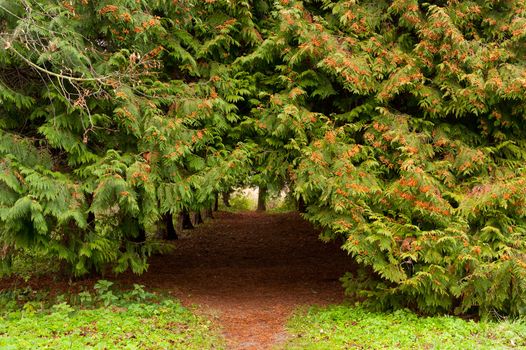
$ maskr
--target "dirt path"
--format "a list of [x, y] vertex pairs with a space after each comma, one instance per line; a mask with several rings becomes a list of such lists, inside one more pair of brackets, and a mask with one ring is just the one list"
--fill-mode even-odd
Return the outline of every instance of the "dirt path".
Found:
[[216, 218], [194, 230], [187, 231], [176, 244], [176, 250], [169, 256], [160, 256], [153, 259], [149, 271], [142, 276], [131, 278], [136, 282], [151, 287], [169, 290], [186, 305], [198, 305], [201, 312], [214, 317], [226, 336], [230, 349], [268, 349], [286, 340], [284, 324], [295, 308], [301, 305], [324, 304], [340, 302], [344, 296], [338, 278], [352, 268], [350, 260], [337, 246], [323, 243], [317, 239], [318, 233], [297, 214], [224, 213], [215, 213]]

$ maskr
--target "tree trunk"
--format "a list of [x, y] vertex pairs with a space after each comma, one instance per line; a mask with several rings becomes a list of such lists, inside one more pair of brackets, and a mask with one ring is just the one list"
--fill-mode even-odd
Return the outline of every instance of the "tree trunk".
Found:
[[218, 211], [219, 199], [219, 193], [216, 193], [215, 195], [215, 199], [213, 207], [213, 211]]
[[139, 227], [139, 233], [137, 239], [138, 242], [142, 243], [146, 241], [146, 232], [144, 228], [143, 227]]
[[231, 191], [227, 191], [229, 192], [223, 192], [222, 195], [223, 204], [227, 207], [229, 207], [231, 206], [229, 202], [231, 193]]
[[266, 203], [267, 191], [267, 187], [265, 186], [259, 186], [258, 196], [257, 211], [266, 211]]
[[[91, 210], [88, 212], [87, 219], [87, 223], [90, 228], [94, 228], [95, 222], [95, 215]], [[90, 194], [86, 196], [86, 201], [88, 208], [92, 208], [91, 207], [93, 200], [93, 196], [94, 195]]]
[[180, 222], [182, 223], [182, 229], [193, 229], [194, 227], [191, 221], [191, 219], [188, 211], [187, 210], [183, 210], [179, 215]]
[[195, 212], [194, 213], [194, 224], [195, 226], [199, 225], [203, 223], [203, 218], [202, 218], [200, 210], [199, 210]]
[[163, 219], [165, 226], [166, 231], [165, 232], [165, 236], [164, 238], [168, 240], [176, 240], [178, 239], [178, 235], [177, 235], [173, 220], [173, 216], [171, 213], [167, 213], [163, 215]]
[[146, 240], [146, 232], [143, 227], [138, 226], [138, 233], [137, 231], [136, 236], [132, 237], [129, 239], [131, 242], [138, 243], [144, 243]]
[[307, 209], [306, 203], [305, 202], [303, 198], [303, 197], [300, 196], [298, 202], [298, 211], [301, 213], [306, 213]]
[[206, 207], [203, 211], [203, 215], [204, 219], [213, 219], [213, 210], [212, 206], [208, 206], [210, 207]]

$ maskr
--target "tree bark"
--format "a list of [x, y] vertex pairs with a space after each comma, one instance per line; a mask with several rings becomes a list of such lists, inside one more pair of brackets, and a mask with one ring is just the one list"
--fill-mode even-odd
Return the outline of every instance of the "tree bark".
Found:
[[305, 202], [303, 198], [303, 197], [300, 196], [298, 202], [298, 211], [301, 213], [306, 213], [307, 209], [306, 203]]
[[231, 191], [227, 191], [229, 192], [223, 192], [222, 195], [223, 204], [227, 207], [229, 207], [231, 206], [229, 202], [231, 193]]
[[146, 232], [144, 228], [143, 227], [139, 227], [138, 237], [137, 238], [137, 242], [142, 243], [146, 241]]
[[194, 224], [195, 226], [199, 225], [203, 223], [203, 218], [202, 218], [200, 210], [199, 210], [195, 212], [194, 213]]
[[215, 199], [213, 207], [213, 211], [218, 211], [219, 199], [219, 193], [216, 193], [215, 195]]
[[[95, 215], [91, 210], [88, 212], [87, 219], [87, 224], [92, 228], [94, 228], [95, 222]], [[89, 209], [91, 209], [91, 207], [94, 197], [92, 194], [90, 194], [86, 196], [86, 202]]]
[[265, 186], [259, 186], [258, 196], [257, 211], [266, 211], [266, 203], [267, 191], [267, 187]]
[[146, 232], [143, 227], [142, 227], [138, 224], [136, 235], [132, 237], [129, 239], [131, 242], [138, 243], [144, 243], [146, 240]]
[[174, 225], [173, 219], [173, 215], [171, 213], [167, 213], [163, 215], [163, 219], [165, 226], [166, 231], [165, 232], [165, 236], [164, 238], [168, 240], [177, 240], [178, 236]]
[[208, 206], [210, 207], [206, 207], [203, 211], [203, 215], [204, 219], [213, 219], [213, 210], [212, 206]]
[[179, 215], [180, 222], [182, 223], [182, 229], [193, 229], [194, 227], [191, 221], [191, 219], [188, 210], [184, 209]]

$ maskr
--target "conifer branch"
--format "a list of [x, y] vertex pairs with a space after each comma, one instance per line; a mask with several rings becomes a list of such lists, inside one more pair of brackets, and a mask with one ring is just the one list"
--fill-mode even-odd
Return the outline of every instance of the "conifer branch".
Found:
[[8, 41], [3, 38], [0, 38], [3, 41], [4, 49], [9, 50], [16, 54], [19, 58], [31, 67], [39, 71], [48, 75], [53, 76], [65, 80], [79, 82], [94, 82], [92, 81], [98, 82], [102, 84], [107, 84], [107, 80], [111, 77], [98, 77], [88, 78], [76, 77], [62, 74], [53, 72], [38, 65], [32, 62], [28, 59], [12, 46], [11, 42]]

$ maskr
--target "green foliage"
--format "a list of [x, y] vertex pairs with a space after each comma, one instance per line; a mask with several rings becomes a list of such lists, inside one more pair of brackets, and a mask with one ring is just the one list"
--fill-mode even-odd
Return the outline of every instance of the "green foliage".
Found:
[[[71, 1], [60, 3], [54, 1], [0, 2], [0, 15], [2, 29], [0, 59], [0, 175], [0, 260], [3, 272], [13, 272], [13, 259], [26, 251], [42, 254], [61, 261], [71, 274], [78, 276], [93, 271], [103, 272], [110, 267], [115, 273], [130, 269], [138, 274], [148, 269], [147, 259], [152, 253], [165, 251], [170, 247], [155, 240], [158, 223], [163, 214], [209, 207], [216, 192], [232, 186], [245, 176], [249, 159], [243, 144], [228, 140], [228, 132], [238, 119], [236, 101], [241, 101], [250, 91], [249, 76], [228, 70], [229, 63], [221, 63], [231, 45], [249, 44], [255, 37], [241, 25], [251, 23], [249, 12], [223, 2], [213, 5], [185, 2], [175, 6], [169, 1]], [[194, 23], [191, 16], [206, 12], [207, 21]], [[221, 24], [234, 18], [240, 25], [229, 25], [220, 30]], [[173, 21], [182, 12], [188, 17]]]
[[[60, 349], [96, 349], [100, 348], [115, 349], [147, 349], [162, 348], [185, 349], [223, 349], [223, 340], [212, 331], [210, 322], [194, 315], [177, 301], [157, 297], [145, 291], [142, 286], [137, 285], [129, 292], [111, 291], [111, 282], [99, 280], [95, 295], [88, 291], [69, 296], [70, 302], [58, 300], [51, 305], [45, 304], [43, 300], [34, 296], [23, 304], [22, 309], [13, 305], [3, 308], [0, 314], [0, 348], [6, 349], [44, 348], [49, 347]], [[108, 293], [113, 295], [112, 304], [106, 304]], [[70, 304], [76, 300], [80, 303]]]
[[288, 327], [293, 337], [286, 345], [285, 349], [345, 349], [354, 348], [381, 349], [505, 349], [525, 348], [526, 342], [523, 335], [526, 330], [526, 324], [519, 322], [502, 321], [497, 323], [476, 322], [448, 316], [430, 317], [419, 317], [406, 310], [399, 310], [390, 314], [370, 312], [361, 307], [333, 306], [325, 309], [311, 308], [305, 313], [300, 311], [291, 320]]
[[286, 213], [293, 212], [297, 211], [297, 205], [295, 201], [291, 200], [280, 200], [278, 201], [271, 201], [268, 206], [267, 211], [270, 213]]
[[238, 186], [264, 186], [274, 193], [286, 186], [308, 205], [307, 218], [324, 229], [323, 239], [338, 240], [367, 273], [345, 279], [348, 292], [369, 298], [385, 308], [408, 307], [427, 312], [526, 315], [526, 243], [525, 188], [526, 130], [522, 127], [526, 110], [525, 77], [526, 6], [523, 0], [426, 2], [414, 0], [380, 1], [319, 0], [247, 1], [130, 1], [4, 1], [0, 1], [0, 259], [6, 270], [16, 254], [27, 249], [62, 261], [75, 276], [103, 270], [144, 272], [149, 255], [164, 248], [154, 237], [163, 214], [209, 207], [216, 193]]
[[4, 271], [5, 275], [8, 273], [20, 278], [27, 282], [33, 277], [46, 276], [54, 276], [58, 278], [60, 277], [60, 266], [57, 266], [56, 261], [51, 258], [46, 254], [42, 253], [38, 253], [31, 250], [27, 250], [29, 251], [19, 252], [15, 255], [14, 255], [8, 270]]
[[237, 194], [238, 195], [233, 195], [230, 200], [230, 207], [225, 209], [228, 209], [226, 210], [239, 211], [245, 211], [254, 210], [255, 206], [255, 204], [253, 200], [252, 200], [248, 197], [243, 195]]
[[298, 204], [292, 193], [288, 192], [284, 193], [280, 191], [281, 192], [271, 195], [267, 203], [267, 211], [274, 213], [281, 213], [292, 212], [297, 210]]
[[230, 208], [223, 205], [222, 201], [219, 202], [219, 210], [238, 212], [239, 211], [252, 211], [256, 209], [257, 204], [250, 194], [245, 193], [241, 190], [237, 190], [232, 193], [229, 200]]
[[[280, 166], [271, 170], [286, 174], [296, 196], [304, 198], [308, 206], [307, 218], [325, 229], [322, 238], [344, 242], [342, 246], [364, 268], [359, 277], [350, 275], [343, 281], [349, 293], [368, 298], [381, 307], [409, 307], [425, 312], [444, 312], [521, 315], [526, 312], [525, 218], [523, 209], [525, 176], [523, 163], [526, 152], [522, 123], [525, 107], [523, 67], [524, 39], [517, 25], [526, 14], [523, 0], [494, 4], [481, 1], [432, 4], [412, 0], [355, 2], [339, 1], [316, 1], [284, 1], [275, 7], [274, 18], [278, 19], [259, 48], [239, 61], [244, 67], [258, 72], [258, 84], [268, 93], [254, 112], [266, 143], [261, 144], [268, 153], [280, 153]], [[275, 62], [275, 66], [265, 66], [263, 62]]]

